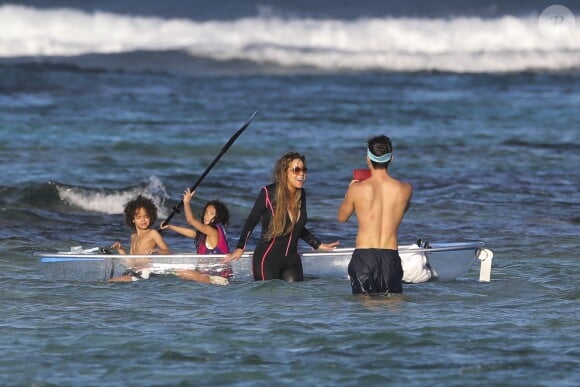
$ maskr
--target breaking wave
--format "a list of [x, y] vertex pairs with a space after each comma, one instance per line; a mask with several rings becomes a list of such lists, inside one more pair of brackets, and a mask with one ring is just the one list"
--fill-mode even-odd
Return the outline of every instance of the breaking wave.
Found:
[[[35, 58], [71, 58], [86, 55], [98, 55], [107, 56], [137, 52], [154, 52], [158, 55], [179, 52], [193, 59], [221, 63], [241, 61], [260, 66], [273, 66], [280, 69], [306, 68], [325, 72], [348, 71], [417, 71], [476, 72], [567, 71], [580, 69], [580, 40], [579, 25], [574, 25], [570, 31], [558, 39], [548, 36], [540, 27], [538, 15], [520, 16], [505, 16], [489, 19], [477, 17], [431, 18], [388, 17], [362, 18], [351, 20], [299, 18], [287, 18], [272, 16], [245, 17], [232, 20], [211, 20], [169, 19], [126, 15], [103, 12], [88, 12], [72, 9], [42, 9], [13, 5], [0, 6], [0, 58]], [[168, 55], [161, 63], [170, 70], [174, 55]], [[134, 60], [143, 60], [137, 55]]]

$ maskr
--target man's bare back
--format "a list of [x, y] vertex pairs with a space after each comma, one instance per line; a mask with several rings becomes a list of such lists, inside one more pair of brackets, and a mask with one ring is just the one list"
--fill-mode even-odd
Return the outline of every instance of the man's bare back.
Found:
[[345, 198], [339, 208], [338, 217], [339, 222], [346, 222], [354, 212], [358, 221], [358, 231], [356, 239], [356, 248], [376, 248], [398, 250], [398, 240], [397, 235], [399, 226], [409, 206], [412, 193], [412, 188], [410, 184], [392, 178], [385, 169], [371, 169], [371, 177], [361, 182], [353, 180], [348, 188]]
[[354, 211], [358, 221], [358, 231], [356, 241], [356, 248], [377, 248], [398, 250], [398, 240], [397, 236], [398, 228], [409, 205], [412, 194], [412, 189], [410, 184], [400, 181], [391, 177], [385, 169], [380, 170], [371, 170], [371, 177], [361, 182], [353, 181], [349, 187], [344, 200], [339, 208], [338, 219], [342, 222], [346, 222]]

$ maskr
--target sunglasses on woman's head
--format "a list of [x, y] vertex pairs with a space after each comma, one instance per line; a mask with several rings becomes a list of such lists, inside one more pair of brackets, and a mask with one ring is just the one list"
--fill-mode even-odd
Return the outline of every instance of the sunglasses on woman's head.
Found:
[[306, 166], [302, 167], [294, 166], [293, 168], [289, 168], [288, 170], [292, 170], [295, 175], [297, 175], [301, 173], [307, 174], [308, 173], [308, 169]]

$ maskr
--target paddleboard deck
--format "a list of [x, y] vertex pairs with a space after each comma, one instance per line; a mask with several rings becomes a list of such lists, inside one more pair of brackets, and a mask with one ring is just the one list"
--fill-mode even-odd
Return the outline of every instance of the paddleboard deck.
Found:
[[[225, 255], [204, 255], [187, 253], [167, 255], [134, 255], [102, 254], [99, 248], [84, 250], [80, 247], [72, 247], [70, 252], [39, 253], [42, 271], [47, 278], [53, 280], [106, 281], [129, 270], [138, 270], [145, 267], [153, 274], [174, 274], [180, 270], [195, 270], [211, 275], [218, 275], [238, 281], [250, 280], [253, 278], [251, 268], [252, 252], [247, 252], [237, 261], [228, 264], [220, 263]], [[485, 249], [485, 243], [481, 241], [433, 244], [428, 247], [420, 247], [416, 244], [398, 246], [404, 273], [404, 283], [419, 283], [433, 280], [446, 281], [453, 280], [467, 272], [475, 260], [484, 256], [488, 261], [491, 271], [491, 259], [493, 255], [490, 249]], [[305, 251], [301, 252], [304, 273], [305, 277], [324, 278], [348, 278], [347, 269], [354, 248], [340, 248], [330, 251]], [[480, 273], [480, 281], [489, 281], [489, 275]]]

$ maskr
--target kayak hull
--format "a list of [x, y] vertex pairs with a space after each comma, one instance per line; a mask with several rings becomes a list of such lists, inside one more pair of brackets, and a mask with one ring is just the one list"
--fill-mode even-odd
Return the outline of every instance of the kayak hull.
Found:
[[[70, 252], [40, 253], [41, 271], [50, 280], [105, 281], [122, 274], [128, 270], [137, 270], [146, 267], [154, 274], [174, 274], [180, 270], [197, 270], [208, 274], [230, 277], [235, 281], [244, 281], [253, 279], [251, 266], [252, 252], [247, 252], [238, 260], [229, 265], [221, 263], [224, 255], [175, 254], [169, 255], [127, 255], [101, 254], [98, 249], [83, 250], [79, 247], [73, 247]], [[400, 245], [399, 249], [404, 273], [403, 281], [409, 283], [418, 283], [432, 281], [451, 281], [466, 274], [476, 260], [482, 261], [482, 255], [491, 268], [492, 251], [485, 248], [485, 243], [480, 241], [469, 242], [431, 244], [428, 248], [415, 245]], [[306, 278], [325, 278], [348, 279], [347, 268], [354, 248], [342, 248], [331, 251], [301, 251], [304, 274]], [[482, 274], [480, 269], [480, 281], [489, 281], [490, 274]]]

